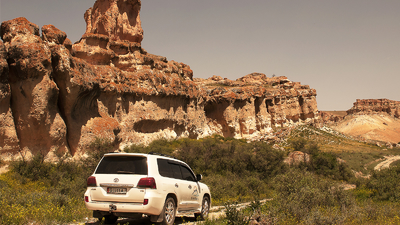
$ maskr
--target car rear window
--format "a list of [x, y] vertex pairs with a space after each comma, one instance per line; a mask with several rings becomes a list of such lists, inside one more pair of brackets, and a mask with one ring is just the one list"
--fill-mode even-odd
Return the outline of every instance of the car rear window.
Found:
[[98, 167], [95, 173], [98, 174], [130, 174], [147, 175], [148, 173], [147, 162], [147, 158], [145, 157], [131, 156], [108, 156], [103, 158]]

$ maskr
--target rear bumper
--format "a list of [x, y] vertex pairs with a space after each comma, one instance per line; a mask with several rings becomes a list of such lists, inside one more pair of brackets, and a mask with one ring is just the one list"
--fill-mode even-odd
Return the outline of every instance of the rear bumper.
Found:
[[165, 197], [158, 194], [159, 193], [154, 193], [150, 192], [145, 195], [145, 199], [148, 199], [148, 202], [145, 206], [142, 201], [142, 203], [125, 202], [97, 201], [93, 201], [90, 196], [90, 193], [86, 192], [84, 197], [88, 197], [88, 202], [85, 201], [86, 208], [90, 210], [97, 211], [117, 213], [139, 213], [149, 215], [160, 215], [164, 206], [165, 201]]

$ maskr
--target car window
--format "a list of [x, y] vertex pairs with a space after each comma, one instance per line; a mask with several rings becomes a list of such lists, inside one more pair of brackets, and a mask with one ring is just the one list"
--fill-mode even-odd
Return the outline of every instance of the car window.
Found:
[[129, 156], [107, 156], [109, 157], [104, 157], [100, 163], [95, 173], [98, 174], [130, 174], [147, 175], [148, 173], [147, 162], [147, 158], [145, 157]]
[[162, 176], [171, 178], [187, 180], [192, 180], [193, 176], [189, 174], [190, 172], [187, 168], [183, 169], [181, 164], [180, 163], [169, 160], [163, 159], [157, 159], [159, 174]]
[[159, 174], [162, 176], [171, 178], [175, 177], [173, 175], [172, 169], [168, 161], [169, 160], [161, 159], [157, 159]]
[[183, 165], [181, 165], [182, 176], [184, 180], [191, 181], [196, 181], [194, 176], [190, 169]]
[[180, 179], [182, 179], [182, 175], [180, 167], [180, 165], [172, 163], [169, 163], [172, 169], [173, 174], [173, 178]]
[[192, 181], [196, 181], [196, 180], [191, 170], [185, 165], [170, 160], [162, 159], [157, 159], [159, 174], [162, 176], [172, 178], [185, 180]]

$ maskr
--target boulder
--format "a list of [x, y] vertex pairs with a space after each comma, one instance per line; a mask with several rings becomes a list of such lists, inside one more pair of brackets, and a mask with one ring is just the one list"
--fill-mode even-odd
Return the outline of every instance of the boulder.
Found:
[[309, 163], [310, 159], [310, 155], [306, 153], [304, 153], [300, 151], [292, 151], [294, 152], [290, 152], [288, 156], [284, 161], [286, 164], [291, 165], [297, 165], [303, 162], [304, 163]]

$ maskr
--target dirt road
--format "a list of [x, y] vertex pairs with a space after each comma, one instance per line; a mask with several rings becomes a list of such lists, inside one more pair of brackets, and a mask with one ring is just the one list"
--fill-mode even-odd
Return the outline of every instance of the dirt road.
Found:
[[[200, 222], [196, 221], [196, 219], [193, 214], [181, 215], [178, 214], [178, 216], [175, 221], [175, 224], [179, 225], [180, 224], [191, 225], [200, 224], [203, 222]], [[154, 224], [150, 222], [149, 218], [145, 217], [144, 217], [140, 219], [120, 219], [114, 224], [118, 224], [122, 225], [126, 224], [149, 225]], [[213, 206], [215, 207], [211, 207], [210, 211], [209, 218], [214, 219], [220, 218], [225, 216], [225, 207], [223, 206]], [[84, 223], [80, 223], [80, 225], [82, 224], [89, 225], [98, 225], [102, 224], [96, 220], [98, 219], [91, 218], [88, 222]], [[237, 209], [242, 209], [250, 205], [251, 201], [246, 203], [242, 203], [237, 205]], [[266, 199], [259, 201], [262, 203], [266, 203], [264, 202], [269, 201], [272, 199]]]
[[385, 156], [385, 159], [373, 168], [375, 169], [373, 170], [379, 170], [387, 168], [389, 168], [390, 164], [398, 160], [400, 160], [400, 155], [396, 155], [398, 156]]

